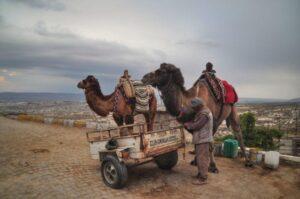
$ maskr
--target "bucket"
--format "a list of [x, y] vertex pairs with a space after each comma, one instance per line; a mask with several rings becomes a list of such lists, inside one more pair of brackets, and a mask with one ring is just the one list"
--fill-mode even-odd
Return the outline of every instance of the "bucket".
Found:
[[263, 159], [263, 154], [260, 152], [259, 151], [256, 155], [256, 164], [261, 164], [261, 163]]
[[224, 141], [224, 145], [223, 152], [224, 156], [229, 158], [233, 158], [237, 157], [238, 151], [238, 141], [233, 139], [228, 139]]
[[265, 153], [265, 166], [269, 168], [276, 169], [278, 168], [279, 164], [279, 160], [280, 156], [279, 152], [275, 151], [269, 151]]

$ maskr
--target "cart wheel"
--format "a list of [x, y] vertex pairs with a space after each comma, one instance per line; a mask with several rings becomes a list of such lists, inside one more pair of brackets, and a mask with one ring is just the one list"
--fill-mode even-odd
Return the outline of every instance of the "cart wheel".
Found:
[[101, 166], [101, 170], [102, 178], [105, 184], [110, 187], [112, 188], [119, 189], [124, 187], [127, 181], [128, 176], [127, 169], [126, 165], [118, 160], [117, 157], [111, 155], [107, 155], [103, 160]]
[[174, 151], [155, 157], [155, 161], [158, 166], [160, 169], [169, 170], [173, 168], [177, 163], [178, 159], [178, 155], [177, 151]]

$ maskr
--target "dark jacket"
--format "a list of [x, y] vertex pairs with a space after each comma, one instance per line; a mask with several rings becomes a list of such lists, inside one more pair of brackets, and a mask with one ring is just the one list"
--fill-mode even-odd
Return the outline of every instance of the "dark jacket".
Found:
[[213, 141], [213, 117], [211, 112], [208, 108], [204, 107], [197, 113], [196, 114], [193, 120], [184, 124], [187, 129], [193, 132], [193, 144], [198, 144], [202, 143], [211, 142]]

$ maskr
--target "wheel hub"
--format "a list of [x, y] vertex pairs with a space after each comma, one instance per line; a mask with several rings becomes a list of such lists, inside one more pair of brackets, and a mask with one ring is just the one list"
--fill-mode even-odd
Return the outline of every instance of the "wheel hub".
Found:
[[117, 180], [117, 173], [116, 169], [112, 163], [108, 162], [105, 164], [104, 171], [104, 176], [106, 180], [109, 184], [114, 184]]

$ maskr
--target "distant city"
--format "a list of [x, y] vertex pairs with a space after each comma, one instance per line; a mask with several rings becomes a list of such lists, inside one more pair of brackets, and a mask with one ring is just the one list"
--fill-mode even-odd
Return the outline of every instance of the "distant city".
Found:
[[[40, 92], [0, 92], [0, 102], [28, 102], [49, 101], [84, 101], [85, 97], [83, 93], [60, 93]], [[240, 104], [271, 103], [300, 103], [300, 98], [288, 99], [283, 99], [261, 98], [242, 98], [244, 97], [240, 98], [238, 103]], [[158, 97], [159, 101], [159, 104], [162, 104], [162, 102]]]
[[[0, 94], [0, 114], [4, 115], [29, 114], [44, 115], [44, 116], [65, 118], [72, 119], [79, 119], [92, 120], [95, 116], [95, 115], [86, 104], [84, 95], [81, 93], [76, 94], [72, 93], [24, 93], [4, 92]], [[279, 129], [294, 134], [294, 133], [298, 134], [300, 130], [300, 124], [299, 120], [300, 116], [300, 98], [289, 100], [270, 99], [248, 98], [241, 98], [237, 106], [239, 114], [250, 112], [254, 113], [257, 121], [256, 125]], [[221, 135], [225, 135], [231, 132], [223, 123], [219, 129], [218, 133]], [[164, 110], [164, 105], [158, 96], [159, 102], [159, 110]], [[108, 120], [113, 119], [109, 115]]]

